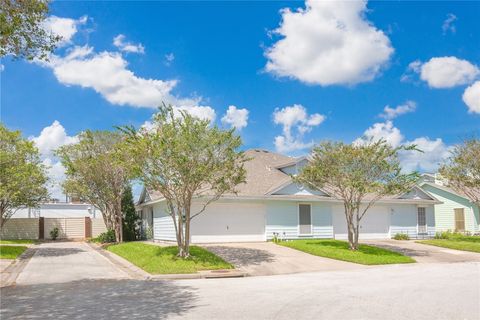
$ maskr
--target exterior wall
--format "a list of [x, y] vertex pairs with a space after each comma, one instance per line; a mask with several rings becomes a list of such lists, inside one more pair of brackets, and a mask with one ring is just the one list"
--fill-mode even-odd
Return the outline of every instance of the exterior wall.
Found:
[[[173, 223], [172, 217], [166, 212], [166, 207], [164, 203], [163, 203], [153, 205], [153, 237], [155, 240], [172, 241], [176, 241], [175, 227]], [[152, 207], [147, 207], [144, 209], [151, 208]]]
[[16, 211], [12, 218], [36, 218], [40, 217], [51, 218], [76, 218], [81, 217], [102, 218], [102, 214], [100, 210], [96, 209], [93, 205], [87, 204], [56, 203], [49, 204], [43, 204], [38, 208], [21, 208]]
[[104, 222], [103, 218], [97, 218], [95, 219], [91, 219], [91, 226], [92, 230], [91, 235], [92, 237], [96, 237], [102, 233], [106, 232], [107, 230], [106, 226]]
[[59, 230], [59, 234], [57, 238], [62, 239], [68, 238], [69, 239], [83, 239], [85, 236], [85, 218], [84, 217], [80, 218], [44, 218], [44, 239], [51, 239], [50, 233], [56, 226]]
[[422, 188], [429, 192], [443, 203], [441, 204], [435, 205], [435, 213], [436, 231], [438, 232], [451, 230], [454, 231], [455, 227], [455, 223], [454, 208], [463, 208], [465, 215], [465, 230], [474, 233], [479, 232], [479, 225], [480, 221], [479, 216], [479, 210], [471, 203], [468, 200], [446, 191], [434, 187], [429, 185], [424, 185]]
[[[389, 212], [389, 207], [384, 205], [375, 205], [369, 209], [360, 222], [360, 232], [359, 239], [386, 239], [390, 238], [390, 230], [391, 218]], [[347, 239], [348, 235], [346, 219], [343, 206], [339, 205], [333, 205], [333, 226], [335, 237], [335, 239]]]
[[[390, 208], [391, 222], [390, 233], [392, 237], [396, 235], [394, 234], [401, 233], [408, 234], [410, 238], [419, 238], [418, 231], [417, 210], [418, 210], [416, 205], [391, 205]], [[431, 206], [426, 207], [427, 232], [430, 237], [435, 236], [435, 223], [434, 208]]]
[[[274, 233], [278, 233], [281, 238], [290, 239], [295, 239], [299, 238], [299, 220], [298, 205], [305, 202], [278, 201], [269, 201], [266, 206], [266, 239], [272, 239]], [[333, 238], [332, 216], [331, 205], [324, 203], [311, 203], [312, 225], [312, 238]]]
[[18, 218], [11, 218], [5, 222], [0, 234], [2, 239], [39, 239], [39, 219], [37, 218], [26, 219]]

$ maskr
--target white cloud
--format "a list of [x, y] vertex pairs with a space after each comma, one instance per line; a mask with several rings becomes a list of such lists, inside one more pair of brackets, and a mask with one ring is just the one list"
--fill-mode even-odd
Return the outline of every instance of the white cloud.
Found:
[[50, 58], [50, 62], [40, 64], [52, 69], [58, 81], [66, 85], [77, 85], [85, 88], [89, 88], [93, 89], [104, 97], [108, 101], [113, 104], [120, 105], [127, 105], [135, 107], [143, 107], [156, 108], [163, 102], [181, 106], [190, 107], [197, 106], [201, 98], [188, 98], [184, 99], [175, 97], [171, 92], [178, 82], [175, 80], [166, 80], [148, 79], [139, 77], [129, 70], [127, 61], [122, 57], [120, 53], [106, 51], [98, 53], [94, 52], [93, 48], [86, 46], [80, 47], [76, 46], [63, 57], [54, 55]]
[[427, 137], [420, 137], [410, 141], [405, 138], [399, 129], [395, 127], [391, 121], [387, 121], [384, 123], [376, 123], [366, 130], [361, 138], [356, 139], [353, 143], [365, 143], [369, 141], [376, 141], [383, 139], [393, 147], [397, 147], [401, 145], [416, 145], [422, 152], [410, 150], [411, 151], [400, 150], [399, 157], [402, 167], [405, 172], [410, 172], [416, 170], [424, 172], [433, 172], [437, 170], [440, 163], [448, 158], [450, 153], [451, 147], [447, 145], [439, 138], [433, 140]]
[[121, 34], [120, 34], [113, 38], [113, 44], [121, 51], [127, 52], [130, 53], [139, 53], [143, 54], [145, 51], [145, 49], [143, 45], [139, 43], [140, 44], [135, 44], [130, 42], [126, 42], [125, 39], [125, 35]]
[[53, 156], [53, 151], [61, 146], [77, 142], [78, 140], [76, 136], [68, 136], [64, 128], [56, 119], [51, 125], [44, 128], [41, 132], [39, 136], [30, 138], [35, 144], [44, 158], [45, 157]]
[[399, 116], [407, 113], [414, 112], [416, 109], [416, 102], [409, 100], [403, 104], [393, 108], [388, 105], [384, 107], [384, 110], [382, 114], [379, 116], [388, 120], [391, 120]]
[[[182, 110], [188, 113], [193, 116], [197, 117], [204, 120], [208, 120], [211, 122], [215, 121], [216, 115], [215, 110], [209, 106], [199, 106], [196, 105], [192, 106], [183, 106], [175, 107], [174, 105], [174, 111], [178, 110]], [[177, 114], [180, 115], [180, 113]]]
[[274, 141], [277, 151], [286, 153], [311, 147], [314, 142], [302, 142], [304, 134], [310, 131], [315, 127], [321, 124], [325, 120], [325, 116], [317, 113], [310, 115], [308, 115], [306, 108], [298, 104], [292, 106], [288, 106], [281, 109], [275, 109], [273, 116], [274, 123], [282, 126], [283, 135], [277, 136]]
[[229, 106], [227, 111], [225, 115], [221, 118], [222, 123], [227, 124], [239, 130], [247, 126], [248, 122], [248, 118], [249, 112], [248, 110], [244, 108], [240, 109], [233, 105]]
[[279, 27], [272, 33], [283, 37], [264, 52], [267, 59], [266, 70], [276, 75], [293, 78], [309, 84], [327, 85], [344, 84], [350, 85], [373, 80], [387, 63], [394, 50], [388, 37], [365, 18], [366, 8], [366, 1], [323, 1], [307, 0], [305, 4], [306, 8], [293, 11], [287, 8], [281, 11], [282, 21]]
[[83, 16], [78, 19], [65, 18], [54, 16], [49, 16], [43, 23], [44, 29], [62, 38], [59, 45], [61, 46], [70, 43], [72, 38], [76, 34], [78, 30], [78, 26], [82, 25], [86, 23], [88, 18], [87, 16]]
[[388, 143], [394, 147], [399, 147], [403, 140], [404, 140], [404, 136], [403, 136], [398, 128], [394, 127], [392, 121], [387, 121], [383, 123], [376, 123], [366, 130], [361, 138], [356, 139], [353, 143], [365, 143], [369, 141], [377, 141], [381, 139], [385, 140]]
[[457, 19], [456, 15], [452, 14], [453, 13], [448, 13], [447, 16], [442, 25], [443, 34], [445, 35], [447, 32], [456, 33], [456, 28], [454, 24], [454, 23]]
[[39, 150], [43, 159], [43, 163], [48, 167], [47, 173], [50, 180], [49, 187], [50, 194], [53, 198], [62, 199], [64, 198], [63, 192], [61, 186], [62, 183], [65, 179], [65, 169], [59, 160], [54, 155], [53, 151], [61, 146], [78, 142], [77, 136], [68, 136], [64, 127], [56, 120], [51, 125], [44, 128], [38, 136], [28, 138], [33, 141]]
[[474, 81], [476, 77], [480, 74], [479, 68], [475, 65], [467, 61], [451, 56], [446, 57], [436, 57], [432, 58], [427, 62], [421, 65], [420, 70], [420, 78], [428, 83], [429, 86], [433, 88], [450, 88], [455, 86], [468, 84]]
[[471, 85], [472, 86], [467, 87], [463, 94], [462, 98], [466, 105], [468, 106], [469, 112], [474, 113], [479, 113], [480, 115], [480, 81], [476, 81], [476, 82]]

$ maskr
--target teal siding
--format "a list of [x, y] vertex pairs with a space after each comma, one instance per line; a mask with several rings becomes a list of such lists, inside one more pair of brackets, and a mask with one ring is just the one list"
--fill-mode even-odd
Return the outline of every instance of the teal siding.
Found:
[[429, 192], [439, 200], [442, 204], [435, 205], [435, 210], [436, 232], [440, 231], [455, 230], [455, 223], [454, 208], [463, 208], [465, 215], [465, 229], [470, 232], [475, 233], [479, 231], [479, 214], [478, 209], [470, 202], [468, 200], [446, 191], [434, 187], [429, 185], [424, 185], [422, 188]]

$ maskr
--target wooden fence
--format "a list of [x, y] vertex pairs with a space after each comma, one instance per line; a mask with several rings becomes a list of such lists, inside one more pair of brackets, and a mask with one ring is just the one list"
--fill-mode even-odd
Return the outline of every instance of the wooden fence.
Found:
[[58, 239], [84, 239], [98, 236], [101, 233], [106, 231], [106, 227], [102, 219], [86, 217], [72, 218], [13, 218], [8, 220], [5, 224], [0, 233], [0, 239], [51, 239], [50, 233], [56, 226], [59, 230]]

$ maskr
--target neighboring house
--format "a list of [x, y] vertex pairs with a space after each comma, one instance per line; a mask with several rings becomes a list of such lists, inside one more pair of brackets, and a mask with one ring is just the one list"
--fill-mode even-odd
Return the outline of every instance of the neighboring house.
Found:
[[[314, 238], [324, 238], [347, 239], [346, 219], [344, 213], [342, 201], [326, 191], [315, 191], [296, 184], [292, 180], [291, 175], [295, 175], [306, 162], [306, 158], [293, 158], [263, 150], [246, 150], [246, 156], [252, 159], [245, 164], [246, 174], [246, 183], [237, 186], [238, 195], [228, 194], [208, 206], [205, 212], [194, 218], [191, 225], [191, 242], [196, 243], [264, 241], [274, 238], [274, 233], [285, 239]], [[441, 202], [420, 187], [415, 187], [406, 194], [382, 198], [367, 213], [361, 223], [361, 239], [387, 239], [398, 233], [407, 233], [414, 238], [434, 235], [435, 231], [434, 205]], [[166, 211], [165, 200], [159, 192], [149, 192], [144, 189], [137, 205], [137, 210], [144, 220], [144, 226], [153, 225], [153, 236], [155, 240], [175, 241], [175, 230], [172, 218]], [[192, 214], [201, 207], [203, 199], [196, 199], [193, 204]]]
[[443, 203], [435, 205], [435, 210], [436, 232], [451, 230], [452, 231], [478, 233], [480, 228], [480, 211], [478, 207], [469, 200], [467, 196], [453, 190], [436, 174], [423, 174], [419, 184], [423, 190], [425, 190]]
[[45, 203], [41, 204], [38, 208], [21, 208], [16, 211], [11, 218], [37, 218], [41, 217], [48, 218], [74, 218], [83, 217], [98, 218], [102, 218], [102, 212], [93, 206], [93, 205], [85, 203], [63, 202], [54, 202], [52, 203]]

